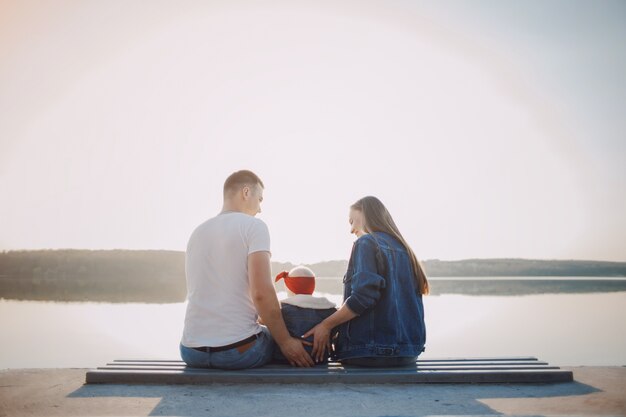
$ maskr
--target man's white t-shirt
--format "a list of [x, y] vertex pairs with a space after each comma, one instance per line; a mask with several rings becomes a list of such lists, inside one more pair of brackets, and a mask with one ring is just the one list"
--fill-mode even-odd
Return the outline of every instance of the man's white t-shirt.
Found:
[[240, 212], [226, 212], [206, 221], [195, 229], [188, 242], [185, 263], [187, 286], [187, 305], [182, 342], [185, 347], [222, 346], [240, 341], [261, 331], [261, 327], [257, 322], [258, 314], [250, 295], [247, 258], [249, 254], [260, 251], [270, 252], [270, 238], [268, 228], [262, 220]]

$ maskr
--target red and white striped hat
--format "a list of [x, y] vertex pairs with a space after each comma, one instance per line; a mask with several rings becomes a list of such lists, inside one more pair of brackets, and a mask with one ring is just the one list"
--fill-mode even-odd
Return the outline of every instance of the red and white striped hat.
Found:
[[315, 287], [315, 274], [311, 269], [305, 266], [296, 266], [288, 272], [284, 271], [277, 275], [275, 280], [277, 283], [280, 279], [284, 279], [286, 287], [295, 294], [306, 294], [310, 295], [313, 294]]

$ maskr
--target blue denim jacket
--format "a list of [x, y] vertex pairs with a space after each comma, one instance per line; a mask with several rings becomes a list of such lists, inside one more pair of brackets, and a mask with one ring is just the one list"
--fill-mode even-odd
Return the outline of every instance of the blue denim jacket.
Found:
[[344, 300], [348, 307], [359, 316], [339, 326], [339, 334], [335, 343], [334, 360], [362, 357], [417, 357], [424, 349], [426, 337], [422, 296], [419, 292], [408, 253], [399, 241], [386, 233], [375, 232], [360, 237], [354, 244], [344, 280]]
[[[287, 328], [291, 336], [299, 338], [309, 330], [338, 310], [335, 308], [320, 309], [304, 308], [284, 303], [281, 306], [281, 312]], [[287, 359], [284, 356], [277, 345], [275, 345], [273, 356], [273, 360], [277, 362], [288, 363]], [[304, 346], [308, 353], [310, 354], [312, 350], [312, 346]], [[313, 343], [313, 336], [309, 336], [306, 340]]]

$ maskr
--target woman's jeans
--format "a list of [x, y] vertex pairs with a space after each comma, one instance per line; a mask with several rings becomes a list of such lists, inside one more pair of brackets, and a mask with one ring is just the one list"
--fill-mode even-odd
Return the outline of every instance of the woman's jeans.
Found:
[[241, 347], [217, 352], [205, 352], [196, 350], [180, 344], [180, 351], [181, 357], [186, 364], [191, 367], [204, 368], [215, 368], [231, 370], [253, 368], [263, 366], [271, 361], [274, 346], [274, 342], [267, 327], [261, 325], [262, 331], [259, 336], [247, 350], [240, 352]]
[[370, 367], [388, 367], [411, 366], [415, 366], [416, 364], [417, 357], [363, 357], [361, 358], [353, 358], [341, 360], [341, 364], [352, 365]]

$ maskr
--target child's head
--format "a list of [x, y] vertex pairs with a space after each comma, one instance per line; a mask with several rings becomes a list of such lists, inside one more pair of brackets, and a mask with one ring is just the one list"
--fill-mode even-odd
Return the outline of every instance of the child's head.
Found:
[[278, 274], [275, 280], [276, 282], [283, 278], [284, 278], [285, 284], [290, 295], [297, 294], [306, 294], [310, 295], [313, 294], [315, 287], [315, 274], [311, 269], [305, 266], [296, 266], [288, 272], [284, 271]]

